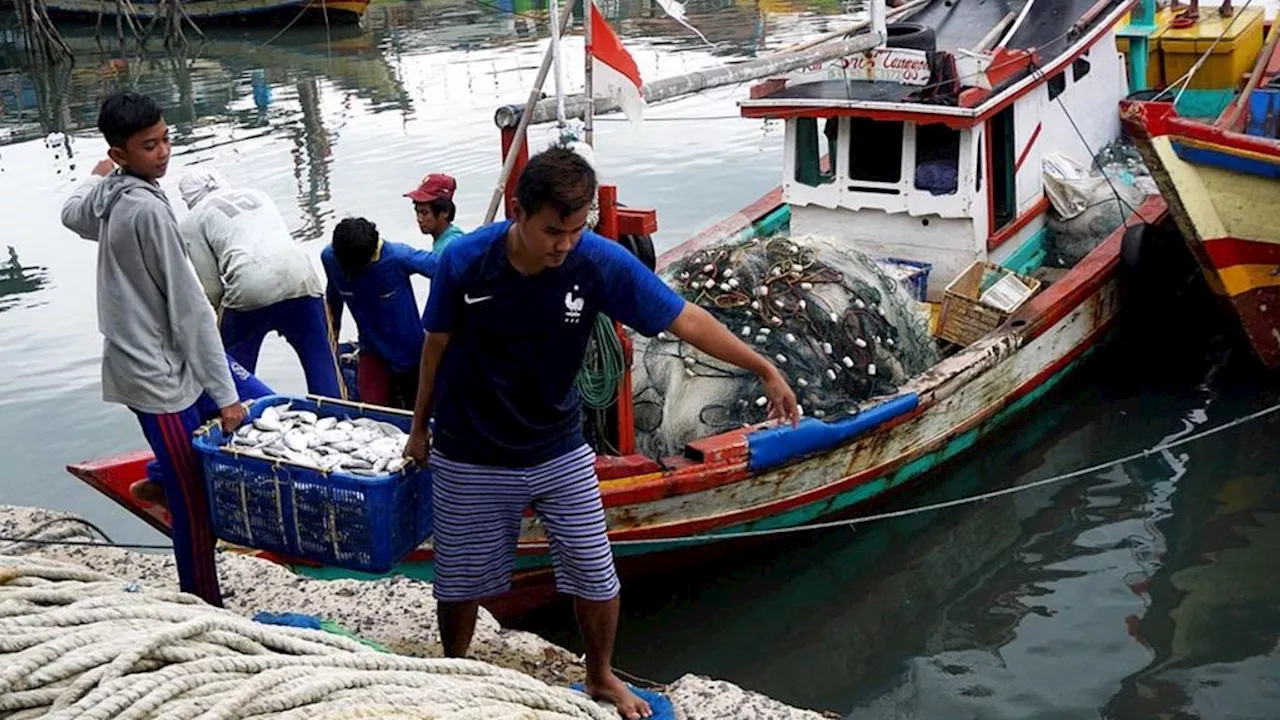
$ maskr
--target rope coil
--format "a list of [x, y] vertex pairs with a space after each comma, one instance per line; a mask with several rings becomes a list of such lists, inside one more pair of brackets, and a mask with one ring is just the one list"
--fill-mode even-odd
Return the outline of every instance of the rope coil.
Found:
[[462, 720], [579, 720], [616, 720], [616, 712], [566, 688], [552, 687], [521, 673], [474, 660], [414, 658], [375, 651], [352, 639], [318, 630], [260, 624], [182, 593], [149, 591], [78, 565], [22, 555], [0, 554], [0, 717], [57, 720], [157, 719], [246, 720], [261, 718], [322, 718], [387, 717]]

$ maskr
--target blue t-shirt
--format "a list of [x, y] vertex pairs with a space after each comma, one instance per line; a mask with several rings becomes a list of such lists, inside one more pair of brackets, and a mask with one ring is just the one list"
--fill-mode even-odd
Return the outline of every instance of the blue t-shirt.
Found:
[[436, 272], [439, 257], [431, 252], [394, 242], [383, 242], [377, 258], [353, 278], [346, 278], [341, 272], [331, 245], [322, 249], [321, 258], [328, 280], [327, 299], [335, 327], [340, 323], [344, 303], [350, 308], [358, 329], [361, 352], [367, 351], [382, 357], [394, 373], [410, 371], [420, 363], [424, 335], [420, 321], [418, 306], [409, 278], [415, 273], [431, 278]]
[[461, 462], [508, 467], [531, 467], [571, 451], [584, 444], [579, 397], [575, 383], [598, 312], [603, 313], [650, 337], [669, 327], [684, 307], [684, 300], [619, 244], [587, 231], [562, 265], [528, 277], [517, 272], [509, 262], [505, 240], [510, 220], [486, 226], [454, 241], [442, 255], [423, 316], [424, 330], [452, 335], [435, 380], [434, 448], [446, 457]]

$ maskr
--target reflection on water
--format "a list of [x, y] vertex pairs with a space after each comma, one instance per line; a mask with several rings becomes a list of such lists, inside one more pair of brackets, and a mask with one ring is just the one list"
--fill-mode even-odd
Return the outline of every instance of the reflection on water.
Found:
[[41, 266], [23, 266], [14, 247], [10, 244], [7, 248], [8, 260], [0, 265], [0, 312], [26, 306], [33, 302], [34, 298], [25, 298], [24, 296], [36, 293], [48, 283], [48, 268]]
[[[1280, 538], [1276, 503], [1277, 423], [1270, 420], [1069, 483], [952, 510], [749, 549], [706, 566], [628, 584], [618, 665], [665, 681], [688, 671], [725, 677], [797, 704], [869, 718], [1275, 718], [1280, 672], [1275, 650], [1280, 623], [1274, 565]], [[232, 182], [259, 187], [274, 197], [296, 237], [315, 255], [335, 223], [347, 214], [370, 217], [386, 237], [423, 246], [405, 192], [430, 171], [457, 177], [460, 225], [480, 223], [499, 167], [499, 138], [491, 117], [496, 106], [525, 100], [545, 47], [546, 3], [529, 1], [377, 2], [363, 27], [219, 32], [179, 54], [100, 45], [89, 29], [65, 30], [78, 59], [74, 66], [30, 67], [12, 33], [1, 29], [0, 104], [0, 197], [5, 198], [7, 261], [0, 268], [0, 428], [7, 474], [0, 476], [0, 500], [84, 513], [122, 541], [155, 542], [155, 533], [65, 474], [65, 463], [142, 446], [133, 417], [100, 401], [100, 344], [95, 315], [95, 245], [71, 237], [57, 221], [61, 201], [106, 150], [93, 128], [99, 101], [115, 88], [135, 87], [161, 100], [176, 143], [167, 189], [194, 163], [215, 163]], [[1207, 427], [1274, 400], [1276, 394], [1237, 360], [1178, 371], [1170, 359], [1202, 353], [1202, 343], [1181, 337], [1161, 346], [1138, 343], [1098, 358], [1087, 373], [1040, 405], [999, 444], [898, 501], [901, 506], [955, 497], [1057, 474]], [[597, 160], [605, 180], [619, 185], [623, 203], [658, 208], [660, 250], [755, 200], [779, 181], [780, 126], [735, 118], [741, 86], [651, 108], [641, 126], [603, 117], [597, 127]], [[714, 47], [672, 21], [653, 0], [599, 3], [629, 46], [645, 78], [655, 79], [763, 54], [849, 22], [858, 6], [836, 2], [701, 0], [689, 3], [689, 17]], [[264, 347], [259, 374], [280, 392], [304, 390], [294, 354], [274, 338]], [[529, 623], [567, 645], [578, 643], [566, 608], [555, 608]], [[564, 48], [571, 89], [581, 87], [582, 40], [574, 35]], [[545, 126], [530, 133], [533, 146], [547, 144], [553, 131]]]

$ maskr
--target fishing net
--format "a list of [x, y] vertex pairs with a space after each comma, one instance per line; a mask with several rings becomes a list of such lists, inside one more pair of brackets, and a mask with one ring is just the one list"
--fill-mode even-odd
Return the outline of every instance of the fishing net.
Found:
[[1066, 217], [1056, 208], [1047, 221], [1049, 253], [1047, 265], [1059, 267], [1073, 267], [1112, 233], [1141, 205], [1145, 197], [1158, 192], [1148, 170], [1133, 144], [1123, 138], [1103, 147], [1088, 169], [1078, 165], [1077, 176], [1068, 178], [1056, 176], [1050, 163], [1046, 162], [1045, 186], [1063, 188], [1074, 197], [1076, 206]]
[[[864, 254], [821, 237], [777, 237], [725, 244], [695, 252], [665, 268], [663, 278], [689, 301], [700, 305], [777, 365], [790, 382], [806, 415], [828, 420], [854, 411], [861, 400], [894, 392], [900, 384], [937, 362], [937, 348], [927, 329], [927, 316], [898, 274]], [[638, 451], [657, 458], [679, 452], [689, 441], [767, 419], [767, 409], [758, 377], [706, 355], [665, 332], [654, 338], [637, 337], [633, 365], [634, 411]]]

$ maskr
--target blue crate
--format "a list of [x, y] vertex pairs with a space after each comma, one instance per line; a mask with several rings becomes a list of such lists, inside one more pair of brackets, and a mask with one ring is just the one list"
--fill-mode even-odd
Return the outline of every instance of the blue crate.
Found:
[[915, 300], [922, 302], [927, 301], [927, 292], [928, 278], [933, 264], [896, 258], [887, 258], [878, 262], [882, 264], [899, 266], [906, 275], [899, 280]]
[[[398, 472], [372, 478], [339, 472], [324, 473], [308, 467], [241, 454], [223, 446], [226, 438], [215, 420], [196, 433], [193, 443], [203, 462], [211, 516], [217, 537], [232, 543], [331, 566], [373, 573], [385, 573], [431, 535], [433, 526], [430, 470], [411, 465]], [[260, 416], [265, 408], [290, 401], [293, 410], [311, 410], [319, 415], [350, 419], [365, 417], [394, 424], [407, 432], [412, 418], [406, 415], [337, 400], [270, 395], [250, 403], [247, 423]]]

